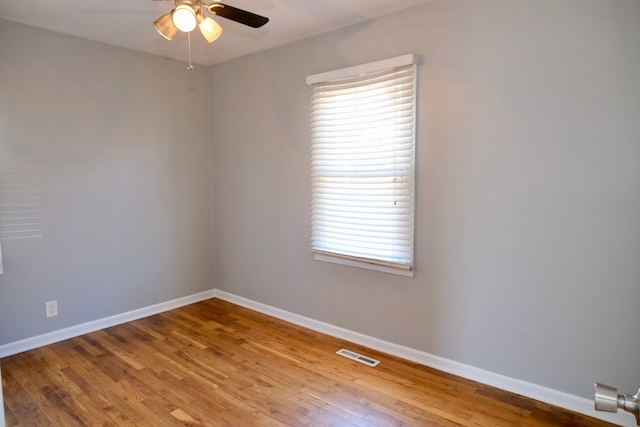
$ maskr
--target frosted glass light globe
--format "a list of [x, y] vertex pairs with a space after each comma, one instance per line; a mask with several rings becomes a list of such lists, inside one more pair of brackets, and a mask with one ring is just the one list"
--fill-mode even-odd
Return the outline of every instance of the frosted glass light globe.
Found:
[[172, 18], [173, 22], [178, 29], [183, 32], [190, 32], [195, 29], [197, 23], [195, 14], [192, 8], [188, 5], [183, 4], [176, 7], [175, 11], [173, 13]]

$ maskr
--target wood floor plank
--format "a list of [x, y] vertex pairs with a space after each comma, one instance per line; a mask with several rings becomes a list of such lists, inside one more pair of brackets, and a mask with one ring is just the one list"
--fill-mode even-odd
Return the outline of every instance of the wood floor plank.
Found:
[[[1, 359], [7, 427], [30, 426], [230, 426], [361, 426], [365, 427], [452, 426], [550, 426], [603, 427], [609, 424], [448, 374], [313, 331], [217, 299], [213, 299]], [[380, 360], [381, 364], [373, 368], [335, 354], [342, 347]]]

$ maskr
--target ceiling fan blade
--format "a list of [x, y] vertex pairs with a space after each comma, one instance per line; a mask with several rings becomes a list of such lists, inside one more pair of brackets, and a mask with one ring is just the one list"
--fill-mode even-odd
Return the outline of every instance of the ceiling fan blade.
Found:
[[266, 24], [269, 20], [269, 18], [265, 17], [234, 7], [221, 3], [214, 3], [212, 4], [204, 5], [211, 14], [235, 21], [254, 28], [258, 28]]

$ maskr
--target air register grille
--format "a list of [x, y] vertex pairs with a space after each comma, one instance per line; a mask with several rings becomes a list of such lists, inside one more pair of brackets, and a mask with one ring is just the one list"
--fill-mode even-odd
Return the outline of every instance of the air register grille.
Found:
[[377, 360], [366, 356], [364, 356], [349, 350], [343, 348], [336, 352], [336, 354], [340, 355], [367, 365], [373, 367], [377, 366], [381, 362]]

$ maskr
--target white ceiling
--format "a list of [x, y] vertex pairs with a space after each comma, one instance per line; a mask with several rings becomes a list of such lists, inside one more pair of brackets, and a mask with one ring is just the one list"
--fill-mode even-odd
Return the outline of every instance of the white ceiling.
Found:
[[[224, 3], [268, 17], [270, 21], [262, 28], [254, 29], [220, 17], [214, 18], [225, 30], [221, 37], [209, 46], [197, 30], [192, 33], [192, 61], [197, 64], [210, 65], [299, 40], [318, 34], [381, 16], [416, 5], [425, 3], [431, 0], [225, 0]], [[167, 41], [156, 32], [152, 24], [158, 17], [171, 11], [175, 4], [169, 0], [0, 0], [0, 18], [100, 42], [181, 60], [187, 60], [187, 36], [181, 33], [177, 34], [172, 41]]]

